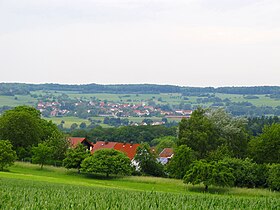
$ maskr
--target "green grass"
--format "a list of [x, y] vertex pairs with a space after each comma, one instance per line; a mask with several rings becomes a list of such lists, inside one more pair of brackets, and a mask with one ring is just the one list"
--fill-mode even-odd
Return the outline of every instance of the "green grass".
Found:
[[0, 106], [9, 106], [13, 107], [21, 105], [27, 105], [34, 106], [36, 104], [37, 100], [29, 95], [17, 95], [15, 96], [0, 96]]
[[63, 119], [64, 123], [64, 128], [70, 128], [73, 123], [77, 123], [78, 125], [78, 126], [83, 122], [84, 122], [88, 125], [90, 124], [89, 120], [85, 119], [83, 119], [76, 117], [48, 117], [50, 118], [45, 118], [43, 119], [50, 120], [54, 123], [58, 125], [59, 124], [60, 124]]
[[79, 174], [74, 170], [69, 170], [48, 166], [41, 170], [39, 166], [26, 163], [17, 163], [11, 167], [9, 172], [0, 172], [0, 209], [104, 209], [206, 209], [279, 209], [280, 194], [266, 190], [260, 189], [220, 188], [210, 187], [210, 193], [203, 193], [203, 186], [194, 187], [191, 185], [186, 185], [180, 180], [149, 177], [112, 177], [108, 179], [95, 175], [91, 176], [84, 174]]

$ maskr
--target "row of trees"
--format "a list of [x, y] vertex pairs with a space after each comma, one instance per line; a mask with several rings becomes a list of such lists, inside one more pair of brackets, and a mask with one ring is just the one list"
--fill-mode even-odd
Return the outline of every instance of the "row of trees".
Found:
[[256, 137], [249, 135], [248, 130], [246, 130], [247, 122], [245, 118], [233, 118], [222, 109], [214, 110], [207, 110], [199, 108], [192, 113], [191, 119], [183, 119], [179, 125], [179, 131], [177, 145], [174, 156], [167, 165], [166, 169], [169, 176], [182, 179], [188, 183], [196, 184], [203, 183], [207, 189], [209, 185], [249, 187], [269, 187], [275, 190], [280, 190], [280, 124], [273, 124], [269, 126], [265, 126], [262, 133]]

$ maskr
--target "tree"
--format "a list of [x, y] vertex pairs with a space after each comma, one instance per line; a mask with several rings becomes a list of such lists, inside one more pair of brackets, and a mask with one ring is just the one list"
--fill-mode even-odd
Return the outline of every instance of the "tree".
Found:
[[233, 152], [233, 156], [237, 158], [242, 158], [246, 156], [247, 150], [248, 138], [248, 134], [246, 130], [247, 121], [245, 118], [241, 118], [233, 117], [229, 114], [223, 109], [219, 108], [221, 109], [210, 110], [207, 116], [214, 126], [214, 128], [217, 132], [219, 137], [219, 142], [223, 144], [228, 147], [229, 150]]
[[66, 152], [70, 145], [69, 146], [69, 142], [66, 138], [65, 135], [61, 133], [53, 132], [52, 136], [50, 137], [46, 140], [46, 144], [50, 147], [53, 148], [52, 153], [52, 160], [60, 162], [65, 158]]
[[280, 124], [273, 124], [270, 126], [265, 126], [263, 130], [263, 133], [249, 142], [249, 151], [250, 155], [256, 162], [261, 163], [280, 163]]
[[17, 157], [15, 151], [13, 151], [11, 142], [8, 140], [0, 140], [0, 171], [2, 171], [7, 167], [13, 165], [13, 164]]
[[208, 191], [208, 186], [210, 185], [223, 186], [232, 186], [234, 181], [234, 177], [232, 173], [232, 169], [227, 166], [223, 161], [214, 162], [214, 161], [209, 163], [203, 160], [201, 160], [194, 162], [194, 163], [190, 170], [187, 171], [185, 176], [184, 177], [184, 182], [186, 183], [190, 183], [194, 185], [197, 184], [201, 184], [201, 183], [205, 185], [205, 191]]
[[278, 191], [280, 191], [280, 164], [273, 164], [270, 166], [268, 180], [268, 184], [270, 188], [270, 189]]
[[163, 165], [162, 165], [157, 161], [156, 156], [151, 150], [149, 145], [146, 143], [142, 143], [137, 149], [136, 154], [134, 158], [135, 161], [137, 162], [141, 172], [148, 175], [155, 176], [164, 176]]
[[74, 129], [78, 128], [78, 124], [77, 123], [73, 123], [70, 127], [70, 130], [76, 130]]
[[79, 125], [80, 129], [85, 129], [87, 126], [85, 122], [83, 122]]
[[65, 168], [69, 169], [71, 168], [78, 169], [78, 173], [80, 173], [81, 164], [83, 160], [90, 156], [90, 152], [87, 150], [85, 146], [80, 143], [74, 148], [70, 148], [66, 153], [66, 158], [63, 160]]
[[156, 146], [156, 150], [158, 154], [159, 153], [165, 148], [174, 148], [176, 145], [177, 138], [172, 136], [166, 136], [158, 138], [157, 138], [153, 140], [152, 140], [151, 144]]
[[83, 161], [81, 165], [81, 170], [85, 172], [94, 173], [105, 173], [107, 178], [111, 174], [115, 174], [130, 175], [132, 169], [130, 163], [131, 163], [129, 158], [123, 153], [119, 151], [112, 149], [102, 149], [94, 152], [94, 154]]
[[207, 160], [211, 161], [215, 161], [222, 160], [226, 158], [232, 158], [233, 156], [233, 152], [227, 147], [229, 146], [223, 145], [219, 146], [218, 147], [216, 150], [209, 152], [207, 159]]
[[46, 121], [40, 117], [41, 115], [39, 111], [32, 107], [24, 106], [19, 106], [11, 110], [6, 111], [0, 118], [0, 138], [10, 140], [20, 159], [25, 157], [24, 155], [29, 155], [32, 145], [37, 145], [40, 141], [44, 141], [50, 137], [54, 132], [58, 132], [57, 126], [50, 121]]
[[217, 132], [214, 127], [214, 124], [210, 121], [206, 115], [206, 110], [203, 109], [199, 107], [198, 109], [194, 111], [189, 119], [182, 119], [182, 120], [179, 124], [178, 146], [182, 145], [186, 145], [195, 151], [198, 158], [204, 158], [208, 155], [206, 154], [211, 151], [216, 149], [220, 142], [219, 141], [219, 137]]
[[[223, 161], [228, 167], [233, 169], [232, 173], [235, 178], [234, 182], [234, 186], [238, 187], [242, 187], [253, 188], [257, 187], [261, 184], [259, 183], [264, 183], [266, 178], [266, 174], [267, 170], [254, 162], [248, 158], [244, 160], [235, 158], [225, 158]], [[263, 179], [265, 180], [260, 180]]]
[[53, 147], [48, 146], [46, 142], [43, 143], [39, 143], [37, 147], [33, 146], [32, 149], [33, 156], [32, 157], [32, 161], [33, 163], [37, 163], [41, 165], [41, 169], [42, 169], [44, 164], [51, 160], [52, 156]]
[[196, 158], [193, 150], [185, 145], [182, 145], [175, 149], [174, 155], [169, 162], [166, 167], [167, 167], [167, 172], [168, 172], [170, 177], [182, 179], [186, 173], [187, 170], [189, 170], [190, 166]]

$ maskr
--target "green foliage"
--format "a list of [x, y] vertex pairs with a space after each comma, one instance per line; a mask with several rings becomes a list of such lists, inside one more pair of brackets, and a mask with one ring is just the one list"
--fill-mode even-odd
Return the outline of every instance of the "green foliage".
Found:
[[174, 155], [171, 159], [167, 164], [166, 169], [170, 177], [182, 179], [186, 173], [193, 161], [196, 159], [194, 151], [190, 148], [185, 145], [182, 145], [175, 149], [174, 154]]
[[263, 130], [263, 133], [249, 142], [249, 151], [251, 156], [256, 162], [261, 163], [280, 163], [280, 124], [273, 124], [270, 126], [265, 126]]
[[198, 158], [204, 158], [206, 157], [208, 152], [211, 151], [215, 150], [219, 144], [219, 141], [218, 143], [219, 138], [218, 134], [214, 127], [213, 123], [210, 121], [206, 115], [206, 110], [202, 109], [203, 108], [198, 108], [198, 109], [194, 111], [189, 119], [182, 119], [182, 120], [179, 124], [179, 135], [178, 146], [182, 145], [186, 145], [192, 149], [196, 152]]
[[163, 137], [157, 138], [151, 141], [151, 145], [155, 146], [157, 147], [155, 147], [158, 154], [165, 148], [174, 148], [176, 145], [177, 138], [173, 136], [165, 136]]
[[3, 169], [12, 165], [16, 159], [17, 158], [16, 153], [17, 152], [13, 151], [11, 142], [8, 140], [0, 140], [0, 171], [3, 171]]
[[232, 173], [232, 169], [227, 166], [223, 161], [214, 162], [208, 162], [202, 160], [196, 161], [195, 161], [190, 170], [187, 171], [185, 176], [184, 177], [184, 182], [186, 183], [190, 183], [194, 185], [197, 184], [201, 184], [201, 183], [205, 185], [205, 189], [207, 192], [209, 184], [210, 185], [225, 186], [232, 186], [234, 181], [234, 177]]
[[246, 156], [248, 139], [248, 135], [246, 129], [247, 121], [245, 118], [241, 118], [233, 117], [229, 114], [223, 109], [218, 109], [214, 110], [210, 110], [208, 117], [214, 126], [216, 131], [218, 134], [220, 143], [224, 143], [228, 147], [229, 151], [233, 151], [233, 156], [238, 158], [242, 158]]
[[233, 157], [233, 152], [230, 150], [229, 150], [228, 146], [224, 145], [220, 145], [222, 146], [218, 146], [218, 148], [216, 150], [209, 152], [207, 159], [207, 160], [212, 161], [216, 161], [226, 159], [224, 158], [229, 158]]
[[280, 191], [280, 164], [273, 164], [269, 167], [268, 184], [269, 188], [273, 190]]
[[58, 132], [56, 125], [51, 122], [49, 122], [40, 118], [40, 112], [34, 108], [26, 106], [19, 106], [11, 110], [6, 111], [0, 118], [0, 138], [10, 140], [13, 146], [17, 152], [20, 159], [25, 158], [21, 155], [26, 155], [30, 153], [29, 149], [30, 150], [33, 145], [37, 145], [41, 141], [43, 141], [52, 136], [53, 132]]
[[147, 175], [156, 176], [164, 176], [164, 170], [163, 165], [158, 162], [156, 158], [156, 154], [151, 151], [150, 146], [146, 143], [142, 143], [137, 149], [136, 155], [135, 155], [134, 159], [137, 163], [140, 169], [140, 173], [141, 172]]
[[130, 175], [132, 169], [130, 165], [130, 159], [123, 153], [119, 151], [112, 149], [102, 149], [94, 152], [94, 154], [83, 161], [81, 165], [81, 170], [85, 172], [94, 173], [105, 173], [107, 177], [111, 174], [115, 174]]
[[72, 136], [87, 136], [91, 141], [102, 140], [122, 142], [125, 140], [127, 142], [132, 142], [136, 143], [145, 142], [151, 142], [153, 139], [165, 136], [176, 136], [176, 127], [172, 127], [168, 128], [164, 126], [124, 126], [116, 128], [103, 128], [100, 126], [95, 127], [95, 128], [88, 131], [84, 130], [74, 130], [71, 135]]
[[255, 163], [251, 160], [247, 158], [245, 160], [234, 158], [227, 158], [222, 161], [226, 163], [228, 167], [233, 169], [233, 176], [235, 177], [234, 186], [241, 187], [253, 188], [258, 187], [265, 185], [266, 180], [267, 176], [267, 169], [261, 165], [259, 165]]
[[90, 152], [87, 150], [85, 146], [80, 143], [74, 148], [69, 148], [66, 154], [66, 158], [63, 160], [65, 168], [69, 169], [71, 168], [78, 169], [78, 173], [80, 170], [82, 161], [86, 158], [90, 156]]
[[63, 161], [64, 157], [65, 159], [66, 152], [70, 145], [69, 146], [69, 142], [66, 138], [65, 135], [59, 132], [53, 132], [52, 136], [47, 139], [46, 142], [49, 147], [53, 148], [52, 153], [52, 160], [57, 161]]
[[33, 163], [37, 163], [41, 165], [41, 169], [42, 169], [44, 164], [51, 160], [52, 156], [53, 148], [49, 146], [48, 146], [46, 142], [42, 143], [39, 143], [38, 146], [35, 147], [34, 145], [32, 148], [32, 154], [33, 152], [32, 161]]

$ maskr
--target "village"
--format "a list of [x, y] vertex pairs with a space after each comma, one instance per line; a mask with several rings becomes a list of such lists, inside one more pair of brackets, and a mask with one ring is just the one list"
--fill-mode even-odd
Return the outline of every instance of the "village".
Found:
[[[45, 101], [39, 101], [36, 106], [40, 111], [44, 117], [54, 117], [73, 116], [85, 119], [92, 117], [113, 117], [117, 118], [122, 117], [122, 118], [137, 117], [151, 117], [174, 118], [189, 118], [193, 110], [178, 109], [174, 110], [170, 108], [166, 109], [158, 105], [149, 105], [144, 102], [140, 103], [115, 103], [104, 101], [87, 101], [79, 100], [77, 101], [51, 101], [53, 102]], [[156, 125], [164, 124], [164, 122], [161, 123], [157, 122]]]

